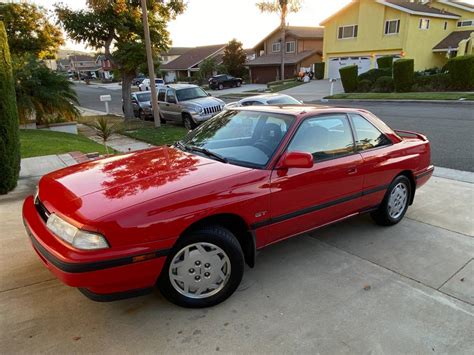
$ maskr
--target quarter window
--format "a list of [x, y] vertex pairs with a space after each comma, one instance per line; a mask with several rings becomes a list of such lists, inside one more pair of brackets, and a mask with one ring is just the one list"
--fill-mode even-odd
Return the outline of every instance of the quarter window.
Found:
[[175, 92], [173, 89], [168, 89], [166, 93], [166, 98], [167, 102], [172, 103], [176, 103], [176, 99]]
[[474, 26], [474, 20], [466, 20], [464, 21], [458, 21], [457, 26], [458, 27], [465, 27]]
[[387, 20], [385, 23], [385, 33], [386, 35], [397, 34], [399, 33], [400, 25], [400, 20]]
[[392, 142], [374, 126], [362, 116], [355, 114], [351, 114], [351, 118], [354, 126], [356, 137], [356, 145], [358, 150], [366, 150], [387, 145], [388, 145]]
[[295, 51], [295, 41], [289, 41], [291, 42], [286, 42], [286, 52], [289, 53], [294, 53]]
[[358, 25], [352, 25], [348, 26], [342, 26], [338, 28], [338, 39], [355, 38], [357, 37], [358, 31]]
[[166, 91], [165, 89], [160, 89], [158, 93], [158, 101], [164, 102], [165, 101], [165, 97]]
[[420, 18], [419, 25], [419, 29], [426, 30], [428, 30], [430, 26], [430, 21], [431, 20], [427, 19], [422, 18], [421, 20]]
[[346, 115], [329, 115], [331, 116], [317, 117], [305, 120], [298, 129], [289, 146], [288, 151], [298, 151], [311, 153], [316, 161], [336, 158], [354, 153], [354, 142], [349, 122]]
[[281, 44], [278, 42], [276, 42], [272, 44], [272, 52], [280, 52], [281, 48]]

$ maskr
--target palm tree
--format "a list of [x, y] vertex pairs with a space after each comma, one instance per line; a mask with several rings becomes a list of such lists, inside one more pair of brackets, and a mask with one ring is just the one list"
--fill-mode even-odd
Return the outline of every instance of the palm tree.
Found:
[[107, 117], [103, 116], [101, 116], [94, 122], [93, 126], [97, 132], [97, 136], [99, 136], [102, 140], [108, 156], [109, 154], [108, 147], [106, 143], [112, 135], [116, 132], [116, 128], [112, 125], [110, 125], [107, 119]]
[[79, 112], [75, 105], [78, 105], [77, 96], [73, 88], [73, 84], [64, 76], [52, 71], [48, 68], [40, 61], [33, 57], [26, 59], [19, 57], [14, 57], [13, 62], [13, 68], [15, 79], [15, 87], [18, 111], [20, 122], [24, 122], [30, 117], [35, 116], [37, 124], [44, 124], [50, 121], [71, 121], [78, 117]]
[[286, 18], [289, 13], [294, 13], [300, 11], [303, 0], [274, 0], [272, 1], [262, 1], [255, 4], [261, 12], [272, 13], [277, 13], [280, 18], [280, 29], [281, 33], [280, 48], [281, 60], [280, 79], [284, 80], [285, 76], [284, 69], [285, 63], [284, 54], [286, 50], [285, 40], [286, 24]]

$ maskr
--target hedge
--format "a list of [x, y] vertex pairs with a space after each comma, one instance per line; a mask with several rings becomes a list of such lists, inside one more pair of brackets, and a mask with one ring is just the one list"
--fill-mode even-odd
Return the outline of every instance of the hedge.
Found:
[[390, 76], [384, 76], [377, 79], [374, 85], [374, 89], [373, 90], [374, 92], [385, 93], [393, 92], [394, 88], [394, 79]]
[[365, 93], [370, 92], [373, 84], [370, 80], [364, 79], [363, 80], [359, 80], [357, 86], [357, 91], [363, 93]]
[[357, 91], [358, 73], [358, 66], [356, 65], [351, 65], [339, 69], [341, 80], [344, 90], [346, 93], [355, 92]]
[[407, 92], [411, 90], [414, 80], [414, 59], [399, 59], [393, 63], [393, 73], [394, 85], [395, 91], [400, 92]]
[[451, 85], [453, 89], [465, 90], [469, 90], [474, 88], [474, 55], [469, 55], [452, 58], [450, 59], [447, 66], [451, 80]]
[[384, 56], [379, 58], [378, 57], [377, 62], [378, 68], [383, 69], [392, 69], [393, 63], [393, 57], [391, 56]]
[[373, 85], [379, 77], [387, 76], [391, 76], [392, 74], [392, 69], [390, 68], [384, 68], [382, 69], [372, 69], [366, 72], [361, 74], [358, 76], [358, 80], [370, 80]]
[[315, 79], [320, 80], [324, 78], [325, 64], [326, 63], [322, 62], [320, 63], [315, 63]]
[[14, 188], [17, 184], [20, 168], [19, 120], [16, 103], [16, 97], [13, 78], [10, 54], [4, 23], [0, 21], [0, 112], [0, 194], [5, 194]]
[[441, 73], [439, 74], [431, 75], [427, 76], [423, 76], [415, 77], [413, 86], [412, 87], [412, 91], [424, 92], [435, 91], [445, 91], [451, 89], [451, 79], [448, 73]]

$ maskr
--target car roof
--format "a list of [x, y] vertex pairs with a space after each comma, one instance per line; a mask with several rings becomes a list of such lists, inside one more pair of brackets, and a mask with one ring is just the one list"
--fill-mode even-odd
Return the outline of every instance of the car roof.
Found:
[[189, 88], [195, 88], [199, 87], [197, 85], [189, 84], [169, 84], [165, 86], [169, 88], [171, 88], [177, 90]]
[[337, 107], [321, 105], [311, 105], [308, 104], [304, 105], [283, 105], [251, 106], [231, 108], [231, 110], [250, 111], [266, 113], [285, 114], [293, 115], [299, 117], [303, 118], [320, 114], [329, 113], [357, 113], [366, 112], [365, 110], [354, 108]]

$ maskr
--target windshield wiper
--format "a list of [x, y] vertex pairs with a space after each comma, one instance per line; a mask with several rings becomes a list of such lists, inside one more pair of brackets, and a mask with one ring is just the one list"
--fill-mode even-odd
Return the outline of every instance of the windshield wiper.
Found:
[[224, 163], [228, 163], [228, 159], [220, 155], [205, 148], [194, 146], [185, 146], [186, 149], [190, 151], [194, 151], [197, 152], [202, 153], [210, 157], [212, 157]]
[[175, 141], [173, 145], [180, 149], [184, 151], [188, 149], [187, 148], [181, 141]]

